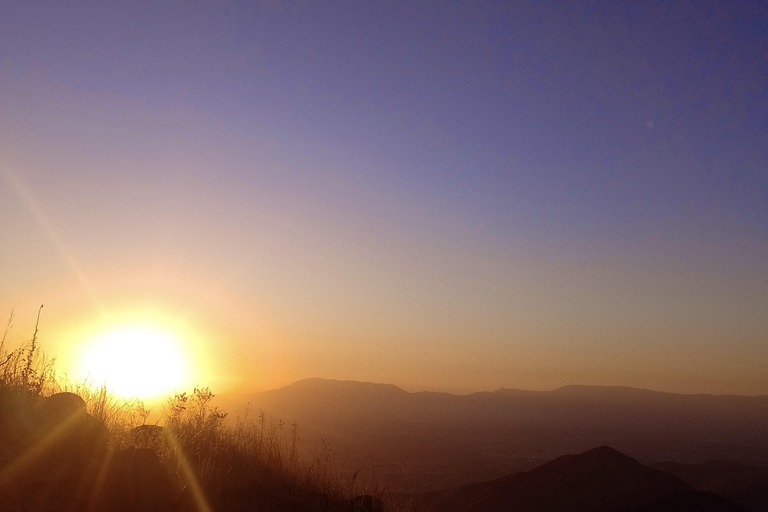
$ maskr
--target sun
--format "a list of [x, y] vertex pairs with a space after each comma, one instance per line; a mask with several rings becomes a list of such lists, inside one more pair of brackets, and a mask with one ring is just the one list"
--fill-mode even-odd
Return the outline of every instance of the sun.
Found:
[[177, 335], [171, 331], [153, 325], [130, 325], [110, 329], [95, 337], [92, 342], [86, 345], [81, 357], [82, 370], [87, 374], [90, 381], [97, 385], [104, 384], [111, 393], [126, 398], [150, 399], [165, 396], [188, 385], [190, 378], [190, 370], [187, 356]]

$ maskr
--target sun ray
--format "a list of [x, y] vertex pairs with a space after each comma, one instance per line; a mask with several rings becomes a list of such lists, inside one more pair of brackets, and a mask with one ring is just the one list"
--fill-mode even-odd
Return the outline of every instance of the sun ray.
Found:
[[19, 177], [11, 170], [7, 164], [0, 162], [0, 170], [11, 188], [26, 207], [41, 229], [68, 265], [83, 287], [96, 308], [103, 317], [107, 316], [106, 308], [98, 296], [94, 288], [80, 268], [74, 257], [58, 234], [57, 230]]
[[191, 492], [194, 504], [197, 508], [198, 512], [212, 512], [210, 505], [190, 463], [183, 450], [173, 434], [165, 434], [164, 436], [170, 445], [178, 466], [181, 472], [181, 475]]

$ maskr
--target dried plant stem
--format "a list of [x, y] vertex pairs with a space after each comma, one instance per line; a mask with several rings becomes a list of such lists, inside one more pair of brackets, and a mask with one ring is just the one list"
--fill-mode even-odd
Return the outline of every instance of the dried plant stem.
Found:
[[29, 383], [29, 379], [33, 371], [32, 366], [37, 346], [37, 337], [39, 330], [39, 326], [40, 316], [43, 305], [41, 304], [39, 308], [36, 321], [35, 328], [29, 349], [27, 354], [26, 363], [23, 374], [24, 379], [27, 384]]

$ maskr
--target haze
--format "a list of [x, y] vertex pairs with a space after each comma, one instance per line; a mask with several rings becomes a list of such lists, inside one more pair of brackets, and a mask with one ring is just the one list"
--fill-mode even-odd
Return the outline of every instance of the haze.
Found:
[[768, 394], [768, 313], [768, 81], [768, 9], [760, 2], [669, 2], [564, 4], [460, 2], [263, 2], [1, 2], [0, 35], [0, 312], [15, 311], [13, 335], [18, 341], [31, 337], [39, 303], [45, 303], [41, 324], [42, 347], [67, 368], [90, 333], [114, 324], [152, 320], [181, 332], [198, 363], [198, 380], [218, 392], [257, 391], [312, 377], [394, 383], [407, 390], [480, 391], [502, 387], [544, 390], [570, 384], [622, 385], [688, 393]]

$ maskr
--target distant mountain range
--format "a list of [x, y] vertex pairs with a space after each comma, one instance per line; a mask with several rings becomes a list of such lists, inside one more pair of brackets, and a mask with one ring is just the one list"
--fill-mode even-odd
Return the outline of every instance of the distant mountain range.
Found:
[[438, 490], [526, 471], [565, 453], [576, 453], [607, 444], [647, 464], [670, 460], [694, 465], [718, 458], [759, 467], [768, 465], [768, 396], [725, 396], [676, 394], [624, 387], [572, 386], [544, 392], [509, 389], [461, 395], [432, 392], [409, 393], [393, 385], [308, 378], [282, 388], [249, 395], [224, 397], [228, 411], [247, 401], [255, 409], [289, 422], [298, 421], [305, 453], [319, 440], [370, 460], [392, 472], [391, 487], [401, 491]]
[[328, 424], [340, 424], [349, 420], [359, 424], [367, 422], [406, 422], [461, 425], [497, 423], [535, 426], [556, 424], [569, 429], [588, 428], [592, 430], [680, 433], [689, 438], [693, 429], [696, 434], [768, 446], [765, 434], [768, 423], [768, 396], [702, 395], [681, 395], [626, 387], [568, 386], [552, 391], [541, 392], [502, 388], [493, 392], [482, 392], [466, 395], [432, 392], [409, 393], [391, 384], [381, 384], [313, 378], [299, 381], [283, 388], [258, 393], [240, 398], [276, 413], [284, 413], [295, 417]]

